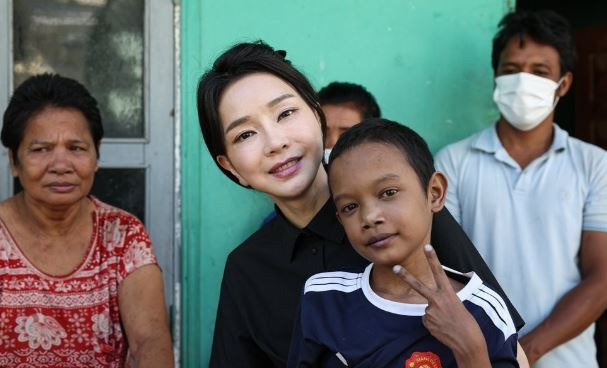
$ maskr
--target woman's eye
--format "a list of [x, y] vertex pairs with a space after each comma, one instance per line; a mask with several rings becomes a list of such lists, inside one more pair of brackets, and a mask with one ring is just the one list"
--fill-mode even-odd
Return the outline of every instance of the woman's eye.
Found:
[[357, 205], [353, 203], [351, 203], [342, 207], [341, 210], [342, 213], [348, 213], [352, 211], [357, 208]]
[[396, 189], [390, 188], [392, 189], [388, 189], [382, 192], [382, 197], [391, 197], [397, 194], [398, 192], [398, 190]]
[[237, 136], [235, 141], [238, 142], [243, 141], [249, 138], [255, 134], [255, 133], [251, 131], [247, 131], [242, 133]]
[[278, 118], [278, 122], [279, 121], [293, 114], [297, 109], [288, 109], [279, 114]]

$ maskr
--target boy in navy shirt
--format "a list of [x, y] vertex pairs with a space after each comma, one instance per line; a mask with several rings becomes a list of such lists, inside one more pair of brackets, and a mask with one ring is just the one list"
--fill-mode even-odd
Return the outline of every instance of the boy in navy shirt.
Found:
[[437, 367], [517, 367], [517, 333], [503, 299], [473, 273], [463, 274], [441, 266], [430, 243], [432, 215], [443, 208], [447, 187], [445, 175], [435, 171], [432, 156], [424, 140], [412, 130], [397, 123], [381, 119], [369, 119], [347, 131], [338, 141], [331, 154], [328, 172], [331, 190], [337, 209], [337, 215], [356, 251], [371, 262], [365, 269], [352, 272], [328, 272], [314, 275], [306, 282], [297, 321], [294, 328], [288, 367], [396, 367], [400, 368]]

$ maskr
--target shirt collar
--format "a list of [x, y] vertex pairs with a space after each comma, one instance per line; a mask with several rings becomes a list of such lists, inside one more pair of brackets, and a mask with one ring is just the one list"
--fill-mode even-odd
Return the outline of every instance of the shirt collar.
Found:
[[[491, 127], [481, 132], [472, 146], [475, 149], [488, 153], [492, 153], [494, 154], [500, 151], [505, 150], [497, 134], [497, 123]], [[552, 152], [560, 152], [565, 149], [568, 136], [567, 132], [559, 127], [557, 124], [553, 123], [554, 135], [553, 141], [549, 149]]]
[[299, 229], [292, 224], [284, 215], [276, 205], [275, 208], [277, 215], [276, 221], [282, 233], [281, 239], [285, 242], [283, 248], [285, 251], [285, 256], [290, 261], [292, 259], [298, 239], [302, 235], [313, 235], [323, 240], [327, 240], [336, 243], [342, 243], [345, 237], [345, 232], [342, 226], [339, 222], [336, 215], [336, 206], [330, 197], [323, 206], [306, 227]]

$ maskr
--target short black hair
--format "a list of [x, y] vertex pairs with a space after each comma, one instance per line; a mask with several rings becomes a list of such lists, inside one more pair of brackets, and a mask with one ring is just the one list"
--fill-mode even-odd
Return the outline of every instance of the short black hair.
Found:
[[99, 145], [104, 133], [99, 108], [96, 100], [82, 84], [73, 79], [54, 74], [45, 73], [30, 77], [16, 88], [3, 115], [3, 124], [0, 137], [3, 145], [11, 150], [13, 161], [17, 162], [17, 151], [23, 139], [27, 125], [32, 118], [47, 107], [70, 108], [80, 111], [85, 117], [95, 146], [97, 157], [99, 157]]
[[215, 162], [225, 175], [240, 185], [238, 179], [231, 173], [220, 166], [216, 159], [216, 156], [226, 154], [223, 130], [219, 114], [219, 104], [223, 93], [228, 86], [247, 75], [254, 73], [269, 73], [281, 79], [293, 87], [306, 103], [316, 114], [319, 118], [323, 135], [326, 133], [326, 120], [314, 89], [306, 77], [286, 59], [286, 52], [282, 50], [277, 50], [260, 40], [252, 43], [241, 43], [234, 45], [217, 58], [213, 64], [212, 68], [202, 75], [198, 83], [197, 96], [197, 103], [199, 123], [205, 143]]
[[426, 142], [421, 136], [411, 129], [396, 122], [380, 118], [370, 118], [348, 129], [339, 139], [331, 152], [329, 159], [328, 169], [329, 175], [331, 166], [339, 156], [357, 146], [367, 143], [379, 143], [393, 146], [403, 152], [406, 159], [417, 175], [423, 190], [426, 192], [431, 177], [435, 171], [433, 156]]
[[554, 47], [559, 53], [561, 72], [561, 76], [568, 72], [573, 71], [577, 59], [575, 46], [569, 22], [562, 16], [551, 10], [541, 10], [539, 11], [518, 11], [507, 14], [501, 19], [498, 25], [499, 29], [493, 40], [492, 59], [492, 66], [495, 74], [497, 71], [500, 56], [509, 41], [514, 37], [518, 37], [520, 41], [520, 46], [524, 46], [524, 41], [523, 37], [527, 35], [536, 42]]
[[340, 105], [341, 104], [352, 104], [360, 111], [363, 118], [381, 118], [381, 110], [374, 97], [366, 88], [361, 85], [347, 82], [332, 82], [321, 89], [318, 93], [321, 105], [330, 104]]

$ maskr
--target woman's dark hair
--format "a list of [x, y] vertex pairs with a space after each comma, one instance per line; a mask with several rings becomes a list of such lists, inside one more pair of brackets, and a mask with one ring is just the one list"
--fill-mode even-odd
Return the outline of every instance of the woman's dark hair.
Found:
[[223, 130], [219, 114], [219, 104], [223, 93], [228, 86], [245, 76], [254, 73], [269, 73], [281, 79], [292, 86], [307, 104], [319, 116], [323, 137], [326, 130], [326, 121], [316, 94], [308, 79], [286, 59], [286, 51], [276, 50], [262, 41], [251, 43], [242, 43], [234, 45], [217, 58], [213, 64], [212, 68], [202, 75], [198, 84], [197, 95], [197, 103], [199, 122], [203, 137], [207, 147], [216, 164], [230, 179], [239, 184], [237, 178], [218, 164], [216, 157], [225, 154], [225, 144]]
[[95, 147], [98, 159], [99, 155], [99, 145], [104, 133], [99, 110], [95, 99], [83, 85], [73, 79], [54, 74], [45, 73], [33, 76], [29, 78], [16, 88], [4, 113], [1, 135], [2, 144], [12, 151], [12, 159], [17, 163], [17, 151], [23, 139], [25, 130], [30, 120], [38, 113], [48, 107], [71, 108], [80, 111], [86, 119]]
[[322, 88], [318, 93], [319, 98], [321, 105], [330, 104], [353, 104], [359, 111], [364, 118], [377, 118], [381, 117], [381, 110], [374, 97], [366, 88], [361, 85], [347, 82], [333, 82]]
[[385, 119], [377, 118], [364, 119], [361, 123], [348, 129], [345, 133], [341, 135], [331, 152], [329, 159], [328, 171], [330, 175], [332, 165], [337, 158], [353, 148], [366, 143], [379, 143], [393, 146], [401, 151], [410, 165], [417, 175], [423, 190], [426, 191], [431, 177], [435, 171], [434, 162], [433, 157], [424, 139], [411, 129], [396, 122]]
[[500, 56], [509, 41], [514, 37], [519, 37], [520, 48], [524, 46], [524, 36], [527, 35], [536, 42], [554, 47], [558, 51], [560, 59], [561, 75], [573, 70], [576, 62], [576, 53], [575, 46], [571, 31], [569, 22], [563, 17], [551, 10], [532, 11], [520, 11], [509, 13], [502, 18], [498, 25], [499, 29], [493, 40], [492, 59], [492, 66], [495, 73], [497, 70]]

